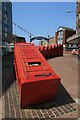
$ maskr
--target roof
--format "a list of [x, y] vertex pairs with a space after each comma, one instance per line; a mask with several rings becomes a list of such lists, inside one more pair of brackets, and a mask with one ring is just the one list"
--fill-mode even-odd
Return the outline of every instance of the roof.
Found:
[[55, 37], [51, 37], [48, 39], [53, 39]]
[[16, 35], [13, 35], [13, 37], [21, 38], [25, 39], [25, 37]]
[[66, 30], [75, 31], [73, 28], [66, 27], [62, 26], [60, 26], [57, 31], [61, 28]]
[[41, 40], [43, 39], [48, 41], [50, 39], [42, 36], [37, 36], [30, 39], [30, 41], [31, 43], [34, 39]]
[[79, 34], [75, 34], [73, 35], [67, 39], [67, 41], [68, 43], [79, 44], [80, 42], [79, 43], [80, 35]]

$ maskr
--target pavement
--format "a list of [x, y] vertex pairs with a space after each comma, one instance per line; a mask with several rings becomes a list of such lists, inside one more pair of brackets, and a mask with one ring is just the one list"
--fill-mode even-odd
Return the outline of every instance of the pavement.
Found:
[[12, 119], [12, 118], [14, 119], [18, 118], [23, 120], [27, 119], [26, 120], [34, 119], [33, 120], [39, 119], [46, 120], [60, 119], [63, 120], [61, 119], [71, 120], [69, 119], [76, 120], [80, 117], [80, 112], [79, 114], [80, 109], [80, 105], [79, 102], [80, 98], [79, 93], [80, 89], [79, 88], [80, 83], [78, 77], [79, 77], [78, 72], [79, 67], [78, 66], [80, 65], [80, 61], [77, 57], [70, 54], [65, 54], [64, 56], [53, 58], [48, 59], [47, 61], [53, 69], [58, 75], [61, 79], [61, 82], [59, 88], [53, 101], [42, 103], [44, 104], [29, 106], [29, 107], [25, 109], [21, 109], [20, 106], [20, 98], [18, 90], [18, 87], [16, 83], [16, 78], [13, 63], [13, 55], [11, 54], [8, 55], [3, 57], [2, 71], [3, 73], [2, 78], [2, 96], [0, 96], [1, 99], [2, 97], [2, 118], [7, 119], [5, 118]]

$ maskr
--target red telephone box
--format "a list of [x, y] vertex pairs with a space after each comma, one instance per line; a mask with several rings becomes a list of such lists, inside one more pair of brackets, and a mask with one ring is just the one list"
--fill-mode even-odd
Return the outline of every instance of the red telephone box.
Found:
[[57, 91], [61, 79], [59, 77], [50, 66], [40, 52], [37, 48], [37, 47], [32, 44], [24, 43], [15, 43], [14, 48], [14, 63], [16, 75], [17, 81], [18, 86], [20, 95], [20, 102], [21, 108], [26, 108], [28, 105], [33, 104], [38, 104], [43, 102], [52, 100], [54, 97]]

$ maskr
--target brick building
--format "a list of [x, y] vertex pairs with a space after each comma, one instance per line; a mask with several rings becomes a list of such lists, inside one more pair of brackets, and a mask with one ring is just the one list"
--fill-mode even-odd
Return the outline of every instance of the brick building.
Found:
[[80, 2], [76, 2], [76, 33], [80, 34]]
[[49, 45], [54, 44], [55, 44], [55, 37], [50, 37], [49, 40]]
[[76, 5], [76, 34], [67, 39], [68, 43], [72, 44], [73, 46], [74, 44], [78, 46], [79, 44], [80, 46], [80, 1], [78, 0], [77, 0]]
[[1, 25], [2, 29], [2, 35], [1, 38], [2, 36], [2, 41], [3, 43], [6, 42], [10, 43], [12, 39], [12, 2], [11, 4], [10, 0], [8, 0], [8, 3], [7, 0], [6, 0], [2, 2], [0, 2], [0, 14], [3, 16], [0, 18], [0, 22], [2, 26]]
[[55, 34], [55, 43], [58, 44], [62, 44], [64, 48], [65, 48], [65, 47], [68, 43], [67, 42], [67, 38], [68, 38], [75, 34], [76, 32], [74, 29], [66, 27], [60, 26]]
[[12, 41], [13, 40], [12, 42], [14, 43], [17, 42], [26, 42], [25, 37], [17, 36], [18, 35], [13, 35]]

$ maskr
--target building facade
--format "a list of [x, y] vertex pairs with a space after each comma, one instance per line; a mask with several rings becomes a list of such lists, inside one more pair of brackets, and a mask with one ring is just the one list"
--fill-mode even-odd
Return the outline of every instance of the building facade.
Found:
[[49, 40], [49, 45], [55, 44], [55, 37], [50, 37]]
[[80, 46], [80, 0], [77, 0], [76, 5], [76, 34], [67, 39], [68, 43], [78, 45], [76, 46]]
[[12, 43], [19, 42], [26, 42], [25, 37], [17, 36], [18, 35], [13, 35], [12, 41], [13, 39]]
[[76, 33], [80, 34], [80, 1], [77, 1], [76, 4]]
[[2, 43], [2, 3], [0, 1], [0, 46]]
[[[10, 43], [12, 41], [12, 3], [9, 0], [8, 2], [5, 1], [5, 2], [0, 2], [0, 7], [1, 9], [0, 9], [0, 12], [2, 14], [2, 17], [0, 21], [2, 23], [2, 26], [1, 27], [2, 27], [2, 42], [4, 43], [4, 42], [7, 42]], [[1, 24], [0, 25], [1, 25]]]
[[60, 26], [55, 34], [55, 44], [62, 44], [65, 50], [66, 45], [68, 45], [67, 41], [67, 37], [68, 38], [75, 34], [76, 32], [74, 29], [66, 27]]

